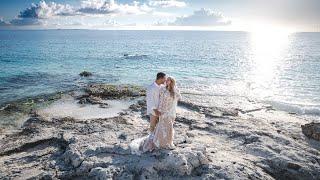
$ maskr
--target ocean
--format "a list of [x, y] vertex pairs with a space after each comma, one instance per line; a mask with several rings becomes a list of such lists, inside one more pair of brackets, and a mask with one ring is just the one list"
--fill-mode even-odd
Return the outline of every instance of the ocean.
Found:
[[[320, 117], [320, 33], [265, 33], [201, 31], [144, 31], [80, 30], [2, 30], [0, 36], [0, 104], [28, 97], [68, 90], [81, 87], [88, 83], [99, 82], [115, 84], [133, 84], [146, 86], [153, 81], [157, 72], [162, 71], [176, 78], [179, 87], [183, 93], [201, 94], [203, 98], [210, 97], [242, 97], [272, 105], [277, 109]], [[80, 77], [79, 73], [85, 70], [91, 72], [94, 76], [87, 78]]]

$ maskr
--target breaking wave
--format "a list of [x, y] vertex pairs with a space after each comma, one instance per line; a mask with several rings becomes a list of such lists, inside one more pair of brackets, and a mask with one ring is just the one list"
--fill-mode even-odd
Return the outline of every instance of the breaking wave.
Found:
[[267, 103], [273, 106], [275, 109], [284, 111], [292, 113], [295, 113], [301, 115], [307, 115], [320, 116], [320, 105], [312, 105], [296, 104], [292, 104], [284, 102], [270, 101], [265, 101], [265, 103]]

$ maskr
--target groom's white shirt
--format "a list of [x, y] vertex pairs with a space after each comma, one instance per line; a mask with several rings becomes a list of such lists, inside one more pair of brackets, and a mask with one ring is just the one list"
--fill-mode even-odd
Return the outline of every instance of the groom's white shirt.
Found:
[[154, 109], [157, 109], [159, 104], [160, 92], [161, 87], [163, 87], [163, 85], [159, 85], [155, 82], [154, 81], [147, 89], [147, 98], [146, 96], [147, 102], [147, 114], [150, 115], [155, 115]]

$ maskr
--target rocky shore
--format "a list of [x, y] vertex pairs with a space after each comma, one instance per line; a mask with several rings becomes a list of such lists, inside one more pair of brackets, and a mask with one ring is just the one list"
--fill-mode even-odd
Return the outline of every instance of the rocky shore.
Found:
[[[58, 117], [46, 116], [43, 109], [34, 107], [30, 110], [29, 117], [22, 125], [19, 131], [3, 134], [0, 143], [0, 179], [320, 179], [320, 155], [319, 130], [316, 123], [310, 124], [310, 120], [300, 118], [294, 115], [272, 109], [270, 106], [257, 106], [249, 109], [212, 106], [199, 101], [195, 95], [184, 95], [184, 99], [179, 104], [177, 118], [174, 126], [175, 130], [175, 137], [174, 142], [177, 147], [173, 150], [158, 150], [138, 156], [131, 153], [129, 145], [131, 141], [147, 134], [148, 120], [145, 114], [146, 107], [145, 100], [145, 90], [140, 87], [128, 85], [118, 85], [95, 84], [89, 86], [82, 92], [69, 92], [65, 94], [81, 107], [93, 107], [105, 111], [112, 108], [115, 101], [123, 101], [132, 103], [127, 108], [123, 109], [114, 116], [110, 117], [88, 118], [84, 116], [71, 116], [63, 114]], [[5, 107], [1, 111], [8, 113], [14, 107]], [[60, 94], [55, 100], [63, 98]]]

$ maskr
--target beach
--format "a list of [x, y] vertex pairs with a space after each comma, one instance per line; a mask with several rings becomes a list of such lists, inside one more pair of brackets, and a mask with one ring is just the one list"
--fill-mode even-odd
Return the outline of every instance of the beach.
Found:
[[320, 0], [249, 1], [177, 0], [65, 0], [16, 0], [4, 1], [0, 2], [0, 180], [54, 180], [59, 179], [92, 180], [203, 180], [320, 180]]
[[[172, 31], [108, 31], [86, 30], [15, 30], [11, 31], [0, 31], [0, 63], [1, 67], [0, 84], [0, 179], [309, 179], [320, 179], [319, 141], [320, 105], [319, 56], [319, 33], [296, 33], [272, 39], [262, 39], [246, 32]], [[177, 80], [177, 85], [182, 95], [182, 100], [178, 103], [177, 116], [174, 125], [175, 132], [174, 141], [176, 148], [172, 150], [159, 150], [139, 155], [132, 152], [132, 141], [147, 135], [149, 123], [146, 113], [145, 88], [155, 80], [155, 73], [162, 71]]]
[[[84, 88], [33, 99], [32, 111], [23, 100], [2, 109], [2, 113], [7, 113], [28, 111], [26, 120], [21, 122], [21, 128], [13, 130], [3, 129], [1, 137], [0, 168], [0, 178], [9, 179], [138, 179], [317, 179], [320, 175], [320, 161], [319, 156], [320, 142], [313, 138], [308, 137], [302, 132], [301, 125], [311, 123], [310, 119], [304, 119], [295, 114], [277, 110], [270, 106], [245, 99], [241, 103], [245, 108], [230, 103], [232, 98], [214, 98], [200, 101], [199, 95], [189, 94], [182, 94], [183, 98], [179, 103], [177, 117], [174, 124], [175, 134], [174, 143], [177, 147], [172, 150], [157, 150], [140, 155], [131, 152], [130, 144], [133, 140], [148, 135], [148, 119], [145, 114], [146, 109], [144, 88], [136, 85], [114, 85], [97, 83], [85, 86]], [[221, 106], [213, 106], [212, 99]]]

